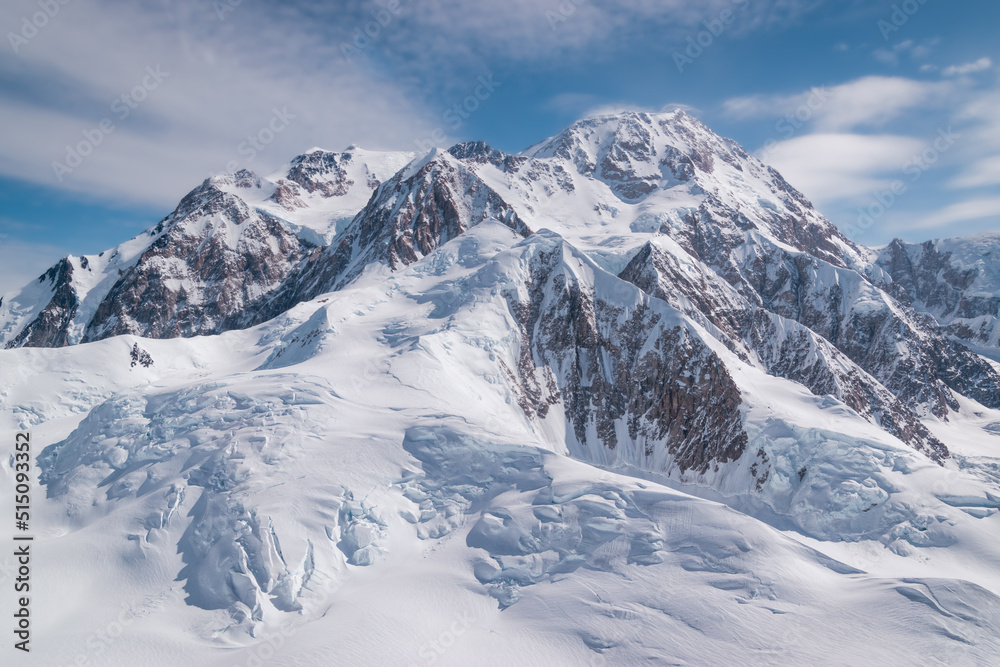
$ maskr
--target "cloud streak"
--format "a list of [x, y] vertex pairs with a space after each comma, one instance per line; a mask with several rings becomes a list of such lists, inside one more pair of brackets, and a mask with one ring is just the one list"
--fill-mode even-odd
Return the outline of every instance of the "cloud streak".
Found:
[[[963, 222], [970, 222], [985, 219], [994, 219], [1000, 221], [1000, 197], [993, 197], [989, 198], [975, 199], [950, 205], [914, 221], [913, 226], [920, 229], [931, 229]], [[948, 230], [949, 234], [960, 236], [965, 234], [960, 230]]]
[[[374, 148], [405, 146], [429, 129], [430, 114], [405, 88], [365, 69], [365, 63], [344, 63], [331, 42], [306, 34], [286, 33], [284, 25], [256, 21], [249, 7], [237, 6], [222, 23], [209, 3], [194, 5], [179, 3], [153, 9], [114, 2], [70, 5], [16, 55], [9, 51], [0, 56], [0, 75], [9, 83], [0, 94], [0, 111], [13, 131], [0, 136], [0, 174], [111, 200], [168, 206], [210, 173], [222, 171], [228, 162], [239, 159], [238, 146], [268, 123], [274, 108], [287, 109], [296, 118], [251, 167], [265, 172], [312, 145], [340, 148], [354, 142]], [[72, 174], [58, 180], [51, 163], [65, 161], [68, 147], [75, 147], [106, 118], [116, 126]], [[115, 102], [142, 82], [147, 67], [159, 67], [170, 75], [123, 119], [115, 110]], [[37, 91], [37, 82], [72, 81], [71, 102]], [[6, 7], [7, 20], [31, 7], [27, 2]]]
[[[1000, 218], [1000, 200], [995, 196], [1000, 180], [1000, 118], [996, 116], [1000, 92], [959, 75], [993, 67], [988, 58], [955, 68], [952, 80], [927, 81], [897, 77], [869, 76], [827, 88], [788, 95], [752, 95], [726, 100], [720, 108], [725, 117], [740, 121], [777, 118], [774, 134], [761, 151], [761, 158], [773, 165], [835, 220], [853, 225], [857, 209], [874, 201], [895, 182], [907, 183], [915, 168], [922, 174], [934, 169], [942, 178], [925, 180], [891, 213], [897, 230], [928, 229], [953, 223]], [[916, 136], [879, 132], [891, 123], [895, 128], [910, 127]], [[937, 136], [955, 137], [944, 152], [936, 147]], [[956, 202], [956, 191], [963, 191], [957, 196], [974, 198]], [[938, 210], [926, 210], [928, 202]]]
[[951, 84], [939, 82], [924, 82], [898, 77], [868, 76], [850, 82], [823, 89], [825, 98], [820, 105], [810, 104], [815, 91], [806, 91], [791, 95], [756, 95], [730, 99], [723, 103], [723, 113], [731, 118], [742, 119], [777, 117], [793, 112], [803, 105], [816, 107], [809, 118], [817, 132], [832, 132], [862, 128], [879, 128], [908, 111], [920, 107], [925, 107], [934, 100], [945, 98], [952, 90]]
[[914, 138], [889, 135], [811, 134], [780, 143], [769, 152], [768, 162], [786, 176], [793, 185], [804, 192], [819, 207], [839, 200], [862, 201], [874, 191], [887, 186], [894, 178], [898, 178], [903, 164], [914, 154], [921, 150], [924, 144]]
[[949, 77], [960, 76], [988, 70], [993, 67], [993, 63], [991, 59], [987, 57], [983, 57], [976, 61], [960, 65], [950, 66], [942, 70], [943, 75]]

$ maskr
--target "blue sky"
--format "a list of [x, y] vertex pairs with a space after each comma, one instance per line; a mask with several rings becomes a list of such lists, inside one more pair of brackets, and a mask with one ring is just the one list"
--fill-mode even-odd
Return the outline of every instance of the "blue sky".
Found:
[[[686, 107], [720, 134], [734, 138], [778, 169], [851, 237], [866, 244], [966, 235], [1000, 228], [1000, 4], [993, 0], [822, 1], [818, 0], [513, 0], [498, 2], [400, 0], [270, 3], [254, 0], [136, 3], [90, 0], [10, 0], [0, 10], [4, 38], [0, 51], [0, 294], [30, 279], [62, 255], [99, 252], [151, 226], [207, 176], [235, 165], [266, 173], [311, 147], [405, 149], [466, 139], [483, 139], [504, 150], [519, 151], [588, 114], [610, 109]], [[448, 112], [476, 91], [485, 79], [492, 89], [473, 113]], [[244, 142], [281, 116], [271, 143], [254, 148]], [[93, 149], [76, 164], [66, 147], [89, 143]]]

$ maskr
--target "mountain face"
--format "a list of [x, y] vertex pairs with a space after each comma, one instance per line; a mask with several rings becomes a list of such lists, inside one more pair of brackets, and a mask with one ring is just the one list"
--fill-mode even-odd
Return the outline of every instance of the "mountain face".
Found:
[[769, 374], [789, 379], [804, 386], [817, 395], [831, 395], [905, 442], [937, 459], [948, 456], [947, 448], [927, 430], [912, 408], [898, 398], [874, 377], [823, 336], [791, 317], [787, 317], [766, 308], [756, 292], [748, 292], [756, 301], [750, 301], [739, 290], [703, 268], [680, 248], [664, 249], [661, 242], [649, 242], [619, 275], [651, 295], [669, 303], [713, 331], [718, 339], [744, 360], [756, 359]]
[[88, 342], [126, 333], [161, 338], [210, 334], [240, 326], [252, 319], [247, 312], [278, 286], [313, 249], [326, 244], [369, 198], [373, 190], [415, 156], [407, 153], [379, 153], [355, 149], [339, 154], [315, 149], [299, 157], [270, 180], [246, 170], [209, 179], [186, 196], [171, 214], [137, 238], [95, 256], [67, 257], [32, 284], [0, 302], [0, 334], [6, 347], [52, 347]]
[[296, 273], [289, 276], [280, 290], [253, 311], [249, 323], [256, 324], [272, 318], [298, 303], [309, 300], [320, 294], [341, 288], [356, 278], [367, 268], [379, 265], [394, 269], [411, 264], [485, 220], [498, 220], [521, 236], [532, 233], [511, 207], [462, 163], [445, 153], [434, 152], [422, 160], [413, 163], [375, 190], [370, 201], [344, 229], [333, 245], [315, 251]]
[[[9, 297], [0, 314], [7, 347], [68, 345], [127, 333], [164, 338], [203, 335], [259, 324], [323, 293], [343, 288], [371, 266], [395, 270], [413, 263], [485, 219], [498, 219], [521, 235], [551, 227], [601, 265], [720, 332], [720, 341], [773, 373], [800, 382], [819, 395], [831, 394], [912, 445], [942, 458], [948, 450], [918, 423], [921, 414], [946, 419], [964, 395], [990, 407], [1000, 407], [999, 376], [990, 364], [954, 339], [995, 347], [991, 325], [995, 298], [968, 290], [990, 288], [984, 271], [948, 263], [956, 251], [925, 244], [918, 252], [896, 242], [877, 255], [845, 238], [778, 174], [683, 112], [656, 115], [633, 113], [584, 120], [519, 155], [508, 155], [481, 142], [467, 143], [411, 161], [412, 155], [374, 153], [353, 148], [341, 154], [315, 150], [298, 157], [272, 181], [247, 172], [211, 179], [188, 195], [173, 213], [145, 235], [96, 258], [67, 258], [42, 276], [31, 291]], [[937, 325], [920, 313], [934, 314]]]
[[312, 241], [317, 245], [328, 245], [334, 236], [366, 203], [375, 189], [383, 182], [390, 178], [417, 156], [413, 153], [368, 151], [352, 145], [343, 152], [333, 152], [315, 148], [298, 157], [269, 178], [276, 185], [260, 205], [273, 210], [272, 202], [279, 205], [287, 218], [302, 231], [310, 231], [317, 236]]
[[556, 404], [564, 411], [570, 448], [583, 458], [605, 462], [624, 461], [650, 469], [707, 472], [710, 468], [739, 459], [745, 452], [748, 438], [738, 417], [742, 399], [740, 390], [721, 359], [702, 338], [703, 333], [689, 324], [674, 310], [612, 280], [561, 239], [556, 237], [527, 245], [518, 270], [521, 277], [505, 295], [520, 337], [516, 376], [520, 406], [526, 415], [543, 420]]
[[877, 264], [891, 279], [885, 287], [897, 300], [910, 306], [918, 312], [931, 315], [949, 336], [959, 340], [988, 355], [993, 354], [1000, 338], [998, 323], [1000, 316], [1000, 273], [997, 269], [996, 258], [1000, 248], [1000, 237], [994, 234], [984, 234], [977, 237], [931, 241], [920, 244], [909, 244], [896, 240], [880, 251]]
[[78, 663], [78, 648], [115, 619], [66, 593], [89, 577], [128, 611], [129, 638], [101, 655], [102, 664], [132, 664], [147, 641], [163, 647], [156, 664], [250, 664], [270, 650], [277, 664], [327, 665], [331, 646], [350, 664], [470, 664], [487, 648], [505, 657], [517, 645], [532, 664], [674, 662], [820, 664], [848, 650], [845, 661], [988, 663], [1000, 650], [1000, 467], [1000, 376], [987, 357], [996, 356], [994, 239], [981, 238], [867, 249], [846, 239], [776, 172], [685, 113], [630, 113], [586, 119], [516, 156], [475, 141], [425, 155], [311, 150], [266, 179], [247, 171], [206, 180], [153, 229], [99, 256], [68, 257], [0, 305], [0, 420], [43, 441], [36, 463], [47, 495], [38, 510], [51, 529], [37, 544], [67, 577], [37, 595], [41, 618], [82, 617], [80, 634], [42, 648], [48, 665]]
[[373, 153], [354, 148], [341, 154], [315, 150], [298, 157], [272, 181], [247, 172], [211, 179], [188, 195], [173, 213], [145, 235], [96, 258], [67, 258], [40, 278], [31, 291], [9, 297], [1, 315], [6, 347], [68, 345], [127, 333], [162, 338], [197, 336], [257, 325], [323, 293], [341, 289], [372, 266], [396, 270], [419, 260], [483, 220], [499, 220], [522, 236], [551, 227], [601, 265], [719, 331], [724, 344], [772, 372], [804, 384], [819, 395], [831, 394], [914, 446], [944, 458], [948, 450], [918, 423], [922, 414], [947, 419], [963, 395], [990, 407], [1000, 407], [999, 376], [989, 363], [953, 339], [995, 346], [990, 329], [996, 300], [968, 289], [984, 289], [984, 271], [948, 263], [955, 251], [924, 244], [919, 253], [896, 242], [878, 255], [846, 239], [778, 174], [683, 112], [657, 115], [634, 113], [584, 120], [519, 155], [508, 155], [481, 142], [464, 144], [405, 163], [412, 155]]
[[[103, 298], [85, 329], [82, 343], [128, 333], [160, 338], [211, 334], [224, 329], [226, 320], [241, 313], [261, 294], [272, 291], [313, 246], [299, 237], [279, 219], [265, 212], [252, 209], [242, 200], [220, 189], [223, 183], [209, 181], [186, 197], [175, 212], [153, 230], [157, 237], [139, 256], [134, 265], [125, 270]], [[248, 171], [234, 174], [231, 184], [238, 188], [260, 189], [263, 183]]]

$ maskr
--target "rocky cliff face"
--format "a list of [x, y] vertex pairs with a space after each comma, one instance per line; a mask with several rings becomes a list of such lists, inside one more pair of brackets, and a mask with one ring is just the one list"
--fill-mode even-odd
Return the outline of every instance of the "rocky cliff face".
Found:
[[519, 330], [520, 341], [516, 380], [521, 390], [521, 408], [528, 414], [544, 420], [554, 405], [562, 407], [574, 447], [584, 458], [628, 463], [654, 470], [704, 473], [743, 456], [748, 440], [741, 419], [741, 392], [724, 363], [676, 311], [601, 272], [557, 237], [547, 237], [524, 247], [522, 281], [504, 293]]
[[297, 272], [291, 274], [279, 290], [252, 310], [246, 322], [254, 324], [268, 320], [298, 303], [341, 288], [353, 280], [370, 265], [381, 265], [393, 270], [411, 264], [432, 253], [439, 247], [485, 220], [497, 220], [524, 237], [531, 232], [512, 207], [461, 162], [444, 152], [434, 153], [411, 165], [377, 188], [368, 204], [341, 233], [334, 245], [313, 251]]
[[647, 293], [669, 303], [703, 325], [731, 350], [746, 361], [759, 364], [770, 374], [792, 380], [806, 387], [816, 395], [831, 395], [842, 401], [861, 415], [914, 447], [937, 459], [948, 457], [947, 448], [929, 433], [912, 409], [894, 395], [864, 368], [857, 364], [831, 342], [800, 322], [767, 309], [761, 300], [750, 301], [730, 285], [677, 248], [672, 253], [660, 243], [649, 242], [619, 275]]
[[[375, 189], [415, 158], [415, 154], [403, 152], [383, 152], [369, 151], [353, 146], [342, 152], [333, 152], [320, 149], [313, 149], [297, 157], [273, 179], [275, 187], [266, 200], [279, 205], [284, 213], [294, 219], [303, 214], [309, 216], [311, 212], [318, 212], [332, 224], [335, 231], [348, 222], [365, 204]], [[328, 232], [320, 225], [317, 231]], [[327, 244], [332, 236], [327, 236]]]
[[[920, 244], [909, 244], [896, 239], [880, 252], [876, 265], [884, 271], [882, 285], [898, 300], [913, 307], [916, 311], [932, 315], [948, 335], [972, 345], [986, 353], [995, 355], [1000, 338], [1000, 270], [996, 261], [1000, 256], [1000, 236], [992, 233], [969, 238], [930, 241]], [[886, 275], [891, 281], [883, 280]]]
[[253, 320], [251, 308], [279, 286], [311, 251], [330, 242], [338, 228], [354, 217], [382, 181], [391, 177], [414, 157], [411, 153], [383, 153], [354, 148], [340, 154], [316, 149], [298, 157], [269, 180], [246, 170], [209, 179], [186, 196], [172, 213], [147, 232], [100, 255], [64, 258], [31, 286], [0, 301], [0, 341], [7, 347], [58, 347], [129, 333], [158, 338], [203, 335], [240, 327]]
[[70, 330], [79, 305], [79, 300], [75, 291], [72, 287], [74, 266], [69, 258], [64, 258], [38, 278], [39, 285], [49, 288], [51, 295], [50, 299], [33, 319], [5, 344], [7, 348], [22, 347], [61, 347], [70, 343]]
[[[113, 285], [85, 329], [83, 342], [129, 333], [155, 338], [187, 337], [215, 333], [227, 329], [226, 322], [243, 313], [250, 304], [275, 288], [314, 246], [300, 238], [279, 219], [263, 211], [252, 209], [243, 200], [220, 189], [216, 183], [208, 182], [187, 196], [172, 216], [162, 223], [162, 232]], [[235, 177], [241, 181], [251, 180], [250, 187], [259, 187], [252, 174], [240, 171]]]
[[743, 294], [775, 314], [801, 323], [834, 345], [906, 403], [944, 418], [950, 410], [957, 409], [956, 393], [972, 397], [991, 406], [1000, 404], [996, 391], [1000, 378], [987, 362], [949, 339], [937, 327], [898, 302], [857, 271], [834, 266], [805, 253], [795, 253], [766, 242], [744, 256], [740, 262], [738, 288]]

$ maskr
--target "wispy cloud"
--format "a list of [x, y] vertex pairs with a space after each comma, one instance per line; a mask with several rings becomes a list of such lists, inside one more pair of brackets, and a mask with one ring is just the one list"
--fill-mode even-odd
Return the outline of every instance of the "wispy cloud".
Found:
[[599, 104], [600, 99], [597, 95], [590, 93], [567, 92], [554, 95], [543, 104], [543, 109], [563, 114], [570, 114], [581, 115], [588, 109], [593, 108]]
[[995, 185], [1000, 185], [1000, 156], [992, 155], [976, 161], [969, 165], [956, 177], [949, 182], [953, 188], [974, 188]]
[[[740, 21], [731, 30], [736, 34], [794, 22], [821, 4], [816, 0], [763, 0], [752, 2], [737, 0], [703, 0], [695, 4], [685, 0], [644, 0], [564, 1], [511, 0], [503, 3], [471, 3], [464, 0], [435, 0], [420, 3], [420, 11], [408, 16], [402, 23], [404, 29], [391, 35], [394, 45], [403, 51], [407, 43], [424, 51], [425, 56], [450, 56], [459, 52], [474, 52], [481, 56], [497, 55], [516, 60], [527, 60], [563, 53], [568, 49], [587, 49], [599, 44], [606, 50], [627, 46], [629, 35], [641, 30], [657, 32], [663, 41], [686, 36], [692, 28], [703, 29], [702, 22], [718, 16], [721, 11], [740, 5]], [[429, 30], [438, 38], [433, 42], [412, 39], [417, 33], [424, 34]]]
[[[373, 147], [411, 146], [413, 138], [427, 132], [429, 114], [406, 88], [365, 69], [365, 63], [348, 64], [336, 50], [336, 43], [301, 30], [289, 32], [282, 21], [261, 21], [248, 3], [241, 3], [221, 22], [211, 3], [174, 3], [154, 7], [115, 2], [69, 4], [16, 55], [10, 50], [0, 52], [0, 75], [6, 83], [0, 96], [0, 111], [11, 130], [0, 135], [0, 174], [113, 200], [168, 205], [210, 173], [222, 171], [230, 160], [242, 160], [238, 146], [268, 122], [275, 108], [287, 109], [296, 119], [250, 167], [266, 171], [313, 144], [339, 148], [354, 142]], [[52, 162], [64, 162], [68, 151], [92, 136], [105, 118], [114, 126], [74, 171], [58, 180]], [[159, 67], [170, 75], [122, 119], [114, 102], [141, 85], [147, 66]], [[34, 7], [33, 2], [7, 3], [2, 11], [5, 25]], [[70, 82], [65, 95], [50, 95], [48, 88]]]
[[1000, 103], [1000, 90], [991, 90], [975, 96], [964, 104], [958, 114], [958, 119], [969, 126], [966, 132], [969, 139], [962, 154], [962, 168], [960, 173], [949, 182], [950, 187], [964, 189], [979, 188], [1000, 185], [1000, 117], [997, 113]]
[[[916, 220], [913, 224], [914, 228], [927, 229], [932, 229], [963, 222], [970, 222], [990, 218], [1000, 221], [1000, 197], [991, 197], [952, 204]], [[950, 229], [947, 233], [953, 235], [960, 236], [964, 234], [961, 230]]]
[[840, 200], [859, 201], [871, 196], [872, 192], [885, 187], [898, 176], [902, 165], [910, 156], [922, 149], [923, 143], [913, 138], [888, 135], [828, 134], [812, 134], [779, 143], [768, 155], [767, 161], [786, 176], [793, 185], [800, 189], [819, 206]]
[[948, 94], [950, 83], [925, 82], [899, 77], [868, 76], [857, 80], [823, 89], [824, 97], [821, 104], [809, 103], [815, 95], [814, 90], [788, 95], [759, 95], [734, 98], [723, 102], [723, 112], [731, 118], [740, 119], [780, 117], [793, 112], [803, 105], [812, 107], [809, 119], [812, 127], [819, 132], [840, 131], [863, 127], [880, 127], [904, 113]]
[[988, 57], [983, 57], [976, 61], [964, 64], [946, 67], [942, 70], [942, 74], [947, 77], [960, 76], [988, 70], [993, 67], [993, 61]]
[[[788, 95], [755, 95], [731, 99], [722, 104], [722, 113], [735, 120], [776, 119], [773, 137], [761, 152], [761, 158], [773, 165], [824, 210], [853, 224], [857, 209], [895, 182], [909, 183], [914, 169], [919, 168], [921, 177], [933, 169], [939, 178], [923, 178], [918, 193], [908, 197], [906, 207], [923, 206], [915, 215], [902, 206], [892, 212], [892, 220], [899, 221], [909, 215], [909, 223], [897, 231], [911, 231], [1000, 216], [995, 189], [1000, 183], [1000, 119], [995, 112], [1000, 104], [1000, 91], [966, 77], [933, 81], [894, 77], [870, 76], [827, 88]], [[894, 128], [909, 127], [916, 136], [883, 134], [890, 122]], [[956, 68], [963, 72], [980, 71], [993, 65], [980, 61]], [[946, 151], [939, 150], [934, 143], [941, 136], [956, 137]], [[974, 199], [956, 201], [956, 197], [970, 197]]]
[[872, 54], [876, 60], [890, 66], [898, 66], [904, 56], [912, 60], [920, 60], [928, 57], [934, 49], [940, 42], [940, 38], [932, 38], [917, 42], [911, 39], [900, 42], [889, 48], [876, 49]]

